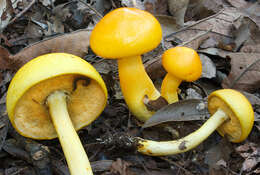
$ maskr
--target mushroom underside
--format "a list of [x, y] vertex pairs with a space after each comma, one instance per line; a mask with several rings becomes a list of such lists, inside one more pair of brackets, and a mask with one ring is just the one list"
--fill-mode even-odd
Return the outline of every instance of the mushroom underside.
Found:
[[14, 115], [11, 121], [19, 133], [24, 136], [36, 139], [51, 139], [57, 137], [56, 132], [51, 120], [46, 103], [45, 103], [48, 96], [53, 92], [58, 90], [62, 90], [66, 91], [68, 95], [67, 102], [68, 111], [74, 127], [76, 131], [83, 127], [89, 124], [96, 119], [103, 109], [106, 102], [106, 98], [102, 88], [96, 81], [92, 80], [87, 84], [84, 76], [77, 74], [67, 74], [48, 79], [43, 81], [33, 86], [29, 89], [26, 92], [19, 100], [16, 105], [14, 111]]
[[209, 108], [210, 111], [213, 115], [219, 108], [221, 109], [229, 116], [229, 120], [225, 121], [222, 125], [218, 127], [217, 131], [223, 136], [226, 135], [229, 139], [231, 141], [240, 139], [242, 132], [241, 125], [239, 120], [236, 116], [232, 110], [224, 101], [217, 97], [212, 97], [210, 100], [210, 104], [211, 108]]

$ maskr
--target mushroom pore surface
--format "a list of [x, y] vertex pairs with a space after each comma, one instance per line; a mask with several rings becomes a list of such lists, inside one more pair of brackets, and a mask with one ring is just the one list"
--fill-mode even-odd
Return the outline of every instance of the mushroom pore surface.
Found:
[[[46, 103], [47, 97], [53, 92], [57, 90], [63, 90], [68, 92], [67, 105], [69, 114], [73, 124], [76, 131], [83, 127], [89, 124], [96, 119], [103, 109], [106, 102], [106, 98], [101, 86], [94, 80], [91, 80], [88, 85], [84, 79], [88, 77], [77, 74], [66, 74], [64, 75], [56, 76], [56, 77], [44, 80], [28, 89], [18, 101], [15, 107], [14, 111], [14, 115], [12, 123], [21, 135], [32, 138], [39, 139], [51, 139], [57, 137], [56, 132], [51, 120]], [[74, 91], [74, 85], [76, 88]]]

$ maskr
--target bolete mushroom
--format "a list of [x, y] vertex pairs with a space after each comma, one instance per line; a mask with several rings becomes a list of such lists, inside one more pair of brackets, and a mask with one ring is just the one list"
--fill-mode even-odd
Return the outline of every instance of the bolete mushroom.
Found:
[[54, 53], [37, 57], [20, 68], [13, 78], [8, 89], [6, 102], [8, 114], [13, 127], [23, 136], [35, 139], [52, 139], [58, 136], [68, 164], [70, 171], [72, 175], [92, 175], [91, 167], [87, 156], [76, 131], [89, 124], [98, 117], [105, 107], [107, 98], [107, 89], [100, 75], [89, 63], [78, 57], [70, 54], [60, 53]]
[[208, 107], [209, 111], [212, 115], [199, 129], [185, 137], [177, 140], [171, 141], [165, 141], [159, 142], [141, 139], [142, 138], [138, 138], [138, 151], [144, 154], [148, 155], [157, 156], [170, 155], [185, 152], [197, 146], [203, 141], [213, 132], [217, 129], [217, 130], [222, 136], [226, 135], [229, 140], [236, 143], [245, 140], [251, 131], [253, 126], [254, 120], [254, 113], [251, 105], [244, 95], [239, 92], [235, 90], [229, 89], [222, 89], [214, 92], [209, 96], [208, 101]]
[[119, 8], [110, 12], [106, 15], [97, 23], [92, 32], [90, 38], [90, 46], [94, 53], [104, 58], [114, 59], [118, 59], [118, 67], [121, 90], [122, 90], [126, 103], [133, 114], [142, 121], [146, 120], [154, 113], [147, 109], [143, 102], [144, 97], [147, 96], [150, 100], [154, 100], [160, 97], [160, 93], [156, 89], [153, 84], [153, 83], [147, 74], [142, 63], [141, 55], [157, 47], [161, 41], [162, 35], [161, 27], [158, 21], [149, 13], [145, 11], [133, 8], [128, 8]]
[[197, 80], [200, 76], [202, 72], [202, 66], [199, 55], [198, 55], [196, 51], [190, 48], [186, 47], [176, 47], [166, 50], [162, 56], [162, 64], [166, 71], [168, 72], [163, 80], [161, 88], [161, 94], [168, 102], [170, 104], [175, 102], [178, 101], [178, 95], [177, 93], [178, 87], [182, 81], [186, 81], [189, 82]]

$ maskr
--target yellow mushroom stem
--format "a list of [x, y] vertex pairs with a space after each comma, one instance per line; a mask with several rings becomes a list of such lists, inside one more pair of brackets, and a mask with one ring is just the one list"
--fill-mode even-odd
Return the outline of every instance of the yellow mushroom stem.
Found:
[[90, 163], [84, 149], [78, 136], [77, 133], [74, 128], [67, 109], [67, 105], [66, 100], [67, 96], [64, 91], [54, 91], [47, 99], [47, 106], [48, 104], [50, 114], [60, 142], [67, 161], [67, 163], [69, 167], [71, 175], [93, 175]]
[[155, 100], [160, 97], [160, 93], [158, 91], [154, 86], [153, 82], [147, 74], [143, 65], [142, 62], [141, 56], [132, 56], [134, 57], [124, 58], [118, 59], [118, 69], [121, 89], [124, 96], [124, 98], [128, 106], [131, 111], [139, 120], [144, 121], [145, 121], [151, 117], [153, 113], [147, 109], [143, 102], [143, 100], [146, 94], [148, 96], [149, 100]]
[[202, 142], [210, 135], [224, 122], [229, 119], [225, 112], [224, 112], [220, 109], [218, 109], [215, 114], [208, 119], [199, 129], [185, 137], [177, 140], [171, 141], [164, 141], [160, 142], [141, 139], [138, 141], [139, 147], [138, 145], [138, 150], [139, 152], [147, 155], [156, 156], [163, 156], [176, 154], [180, 153], [185, 152], [192, 149], [197, 146]]
[[178, 93], [177, 93], [179, 85], [181, 84], [182, 80], [168, 73], [167, 73], [164, 79], [163, 80], [161, 88], [161, 93], [162, 97], [164, 97], [167, 101], [170, 104], [174, 103], [178, 101]]

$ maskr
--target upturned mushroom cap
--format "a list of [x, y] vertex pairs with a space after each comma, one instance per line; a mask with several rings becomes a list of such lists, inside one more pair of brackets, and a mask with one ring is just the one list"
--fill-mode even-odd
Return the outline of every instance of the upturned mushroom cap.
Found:
[[149, 51], [157, 47], [161, 40], [162, 36], [162, 32], [160, 24], [155, 17], [151, 14], [145, 11], [133, 8], [119, 8], [109, 13], [102, 18], [92, 31], [90, 39], [90, 46], [93, 51], [98, 55], [104, 58], [108, 58], [112, 59], [140, 55]]
[[162, 64], [166, 71], [173, 76], [177, 78], [188, 82], [197, 80], [200, 76], [202, 72], [202, 66], [199, 55], [198, 55], [196, 51], [190, 48], [184, 47], [175, 47], [170, 49], [165, 52], [164, 53], [162, 57]]
[[215, 91], [211, 94], [208, 99], [208, 108], [210, 113], [213, 114], [220, 108], [222, 110], [228, 115], [230, 119], [223, 123], [217, 130], [223, 137], [226, 133], [231, 142], [241, 142], [247, 138], [252, 129], [254, 121], [254, 113], [251, 105], [247, 98], [239, 92], [231, 89], [224, 89]]
[[[75, 129], [77, 130], [89, 124], [98, 117], [106, 105], [107, 93], [106, 87], [100, 75], [89, 63], [78, 57], [73, 55], [62, 53], [55, 53], [53, 54], [49, 54], [38, 57], [25, 64], [15, 75], [12, 80], [7, 93], [7, 101], [6, 99], [7, 110], [10, 120], [15, 129], [22, 135], [28, 137], [38, 139], [51, 139], [57, 137], [56, 132], [45, 104], [46, 98], [53, 92], [57, 90], [65, 90], [68, 94], [68, 101], [67, 99], [68, 110]], [[85, 85], [86, 81], [82, 80], [87, 78], [90, 79], [89, 85]], [[75, 86], [78, 87], [74, 90]]]

